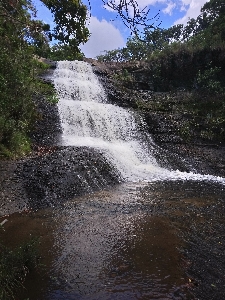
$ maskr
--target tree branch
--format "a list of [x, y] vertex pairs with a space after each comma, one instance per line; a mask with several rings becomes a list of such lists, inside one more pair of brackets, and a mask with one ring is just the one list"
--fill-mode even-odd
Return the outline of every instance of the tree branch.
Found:
[[[161, 23], [159, 21], [159, 13], [152, 17], [149, 16], [150, 10], [151, 9], [147, 9], [147, 6], [142, 9], [140, 9], [136, 0], [120, 0], [119, 2], [116, 0], [102, 0], [102, 1], [106, 7], [107, 6], [116, 12], [121, 18], [125, 26], [131, 30], [131, 32], [137, 35], [142, 32], [143, 28], [154, 28], [158, 27]], [[160, 24], [155, 25], [158, 21], [159, 23]]]

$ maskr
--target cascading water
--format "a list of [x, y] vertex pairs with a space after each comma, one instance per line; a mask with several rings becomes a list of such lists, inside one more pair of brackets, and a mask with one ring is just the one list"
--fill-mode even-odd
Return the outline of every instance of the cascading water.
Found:
[[91, 67], [88, 63], [76, 61], [71, 62], [67, 61], [60, 61], [57, 65], [54, 75], [54, 83], [60, 99], [58, 106], [63, 131], [62, 138], [62, 145], [71, 146], [86, 146], [95, 148], [99, 150], [103, 153], [107, 160], [111, 162], [120, 173], [122, 178], [127, 181], [152, 181], [168, 179], [169, 180], [183, 179], [202, 180], [212, 180], [225, 184], [225, 179], [208, 175], [202, 175], [177, 171], [170, 171], [159, 166], [152, 154], [151, 148], [155, 145], [150, 141], [144, 143], [135, 121], [134, 115], [129, 111], [117, 106], [107, 103], [107, 98], [104, 89], [93, 72]]

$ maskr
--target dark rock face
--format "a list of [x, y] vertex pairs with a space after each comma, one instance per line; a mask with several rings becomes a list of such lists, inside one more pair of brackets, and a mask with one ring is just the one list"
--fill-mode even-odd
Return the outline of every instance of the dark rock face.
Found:
[[110, 165], [101, 153], [91, 148], [83, 147], [48, 147], [39, 147], [39, 152], [34, 153], [32, 157], [15, 162], [0, 162], [0, 170], [1, 174], [0, 181], [0, 216], [28, 209], [37, 209], [44, 208], [49, 206], [53, 207], [61, 205], [64, 202], [76, 196], [82, 195], [87, 193], [91, 193], [121, 182], [120, 174]]
[[35, 124], [33, 130], [30, 135], [33, 145], [34, 148], [38, 146], [47, 146], [56, 145], [60, 142], [60, 138], [62, 131], [61, 127], [59, 114], [57, 105], [47, 102], [45, 98], [41, 96], [36, 97], [35, 96], [34, 99], [36, 106], [38, 114], [38, 119]]
[[102, 189], [107, 186], [120, 182], [120, 177], [116, 170], [111, 166], [101, 154], [93, 149], [85, 147], [59, 147], [49, 154], [31, 158], [27, 160], [17, 168], [16, 174], [21, 177], [23, 181], [23, 187], [27, 195], [29, 206], [33, 209], [49, 206], [56, 206], [63, 202], [76, 196]]
[[179, 116], [175, 116], [177, 117], [172, 119], [168, 118], [168, 114], [158, 114], [155, 112], [145, 112], [142, 114], [145, 122], [147, 124], [148, 130], [152, 135], [153, 136], [156, 143], [162, 145], [160, 144], [167, 143], [182, 143], [183, 139], [177, 134], [177, 129], [175, 123], [178, 118], [179, 120]]
[[[137, 93], [135, 90], [124, 87], [122, 89], [120, 84], [118, 87], [117, 81], [114, 77], [117, 73], [121, 71], [124, 66], [121, 65], [123, 64], [113, 63], [101, 63], [93, 59], [85, 59], [85, 61], [92, 65], [93, 71], [98, 77], [104, 88], [107, 94], [108, 98], [108, 100], [110, 103], [118, 105], [122, 107], [133, 108], [137, 108], [136, 102], [137, 98]], [[127, 63], [126, 66], [128, 69], [131, 68], [138, 69], [139, 65], [139, 62], [137, 66], [132, 64]]]
[[0, 161], [0, 216], [9, 214], [27, 209], [28, 205], [28, 201], [21, 176], [17, 174], [16, 170], [22, 162], [8, 161]]

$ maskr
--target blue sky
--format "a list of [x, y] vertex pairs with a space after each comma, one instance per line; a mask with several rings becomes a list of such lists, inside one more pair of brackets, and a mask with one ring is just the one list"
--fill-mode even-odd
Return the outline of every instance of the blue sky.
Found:
[[[90, 0], [91, 6], [91, 16], [87, 24], [91, 33], [91, 36], [89, 40], [86, 44], [81, 46], [81, 49], [84, 53], [86, 57], [91, 57], [93, 58], [100, 54], [102, 54], [104, 50], [110, 50], [119, 48], [125, 46], [127, 38], [130, 36], [130, 32], [119, 17], [116, 18], [117, 14], [106, 7], [104, 9], [102, 0]], [[150, 10], [149, 17], [154, 17], [159, 11], [159, 19], [161, 23], [160, 27], [167, 28], [175, 24], [186, 24], [189, 18], [195, 18], [200, 14], [200, 10], [206, 1], [207, 0], [137, 0], [140, 9], [143, 9], [146, 5]], [[51, 14], [39, 0], [32, 0], [37, 9], [38, 13], [38, 18], [53, 26], [53, 23]], [[83, 0], [83, 3], [88, 6], [88, 0]], [[119, 0], [114, 0], [115, 2], [119, 2]], [[160, 24], [157, 21], [155, 25]]]

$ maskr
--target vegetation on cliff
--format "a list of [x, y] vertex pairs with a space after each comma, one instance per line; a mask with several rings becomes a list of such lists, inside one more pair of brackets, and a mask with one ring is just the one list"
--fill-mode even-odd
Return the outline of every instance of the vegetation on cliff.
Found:
[[202, 7], [200, 15], [195, 19], [190, 19], [186, 26], [179, 24], [167, 29], [157, 28], [153, 30], [146, 27], [143, 36], [135, 36], [128, 39], [126, 47], [110, 51], [104, 51], [106, 53], [97, 57], [99, 61], [109, 62], [144, 61], [148, 63], [148, 70], [149, 84], [153, 85], [154, 91], [167, 91], [179, 87], [205, 89], [219, 93], [223, 92], [225, 79], [225, 65], [224, 61], [225, 57], [225, 21], [224, 17], [225, 13], [224, 0], [211, 0]]
[[[117, 82], [126, 89], [134, 89], [145, 90], [156, 92], [155, 98], [155, 102], [160, 102], [164, 109], [169, 110], [173, 107], [173, 112], [190, 116], [180, 127], [178, 132], [188, 141], [194, 141], [196, 137], [196, 133], [204, 140], [209, 142], [225, 142], [225, 18], [225, 8], [223, 0], [211, 0], [202, 7], [201, 14], [195, 19], [190, 19], [186, 26], [179, 24], [167, 29], [162, 29], [158, 28], [153, 30], [146, 27], [143, 36], [135, 36], [127, 40], [126, 47], [106, 52], [98, 57], [99, 62], [117, 62], [122, 63], [122, 70], [118, 72], [114, 75], [114, 80], [118, 78]], [[142, 99], [142, 97], [138, 97], [138, 109], [146, 111], [153, 111], [152, 99]], [[165, 92], [170, 93], [169, 97], [172, 103], [172, 98], [175, 97], [176, 104], [173, 103], [169, 108], [169, 101], [162, 102], [162, 96], [157, 96], [158, 92]], [[181, 101], [176, 101], [176, 96], [172, 96], [178, 92]], [[183, 101], [180, 94], [183, 90]]]

